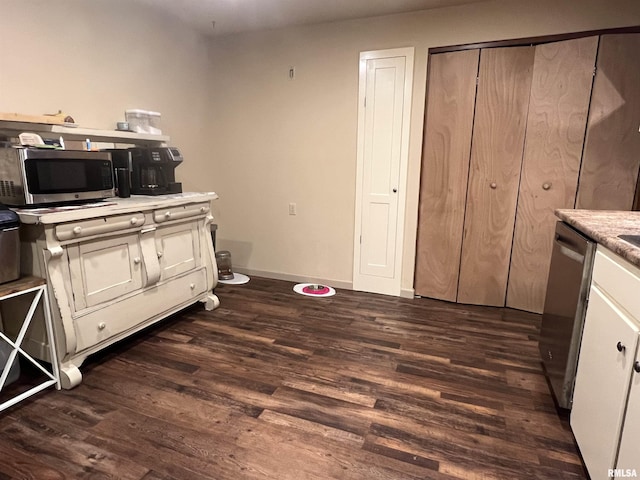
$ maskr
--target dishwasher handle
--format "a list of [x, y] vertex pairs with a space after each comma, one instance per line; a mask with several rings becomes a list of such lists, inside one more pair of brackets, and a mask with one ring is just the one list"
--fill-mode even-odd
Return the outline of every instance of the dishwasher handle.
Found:
[[577, 250], [576, 249], [575, 245], [568, 242], [560, 235], [556, 234], [555, 238], [555, 242], [559, 249], [562, 254], [571, 259], [579, 263], [584, 264], [585, 259], [585, 255]]

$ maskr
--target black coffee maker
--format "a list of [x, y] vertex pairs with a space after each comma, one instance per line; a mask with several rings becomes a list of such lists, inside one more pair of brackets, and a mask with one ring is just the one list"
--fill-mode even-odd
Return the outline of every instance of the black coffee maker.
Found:
[[157, 195], [177, 193], [182, 193], [182, 184], [175, 181], [175, 168], [184, 160], [178, 148], [172, 147], [135, 147], [126, 149], [109, 149], [114, 169], [127, 169], [130, 181], [130, 193], [141, 195]]

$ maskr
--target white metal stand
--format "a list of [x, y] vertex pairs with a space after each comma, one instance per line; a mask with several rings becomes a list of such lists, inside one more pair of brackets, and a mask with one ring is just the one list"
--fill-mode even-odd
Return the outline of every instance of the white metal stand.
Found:
[[[35, 294], [18, 334], [15, 343], [0, 330], [0, 340], [8, 343], [12, 349], [0, 377], [0, 392], [3, 389], [11, 368], [19, 353], [47, 376], [47, 380], [36, 386], [0, 404], [0, 412], [54, 384], [56, 389], [60, 389], [58, 363], [50, 314], [50, 308], [46, 285], [42, 279], [39, 285], [25, 288], [19, 287], [15, 290], [3, 289], [9, 292], [0, 294], [0, 302], [22, 295], [31, 293]], [[42, 302], [46, 330], [51, 358], [51, 371], [49, 371], [22, 349], [21, 345], [33, 318], [35, 310], [40, 302]]]

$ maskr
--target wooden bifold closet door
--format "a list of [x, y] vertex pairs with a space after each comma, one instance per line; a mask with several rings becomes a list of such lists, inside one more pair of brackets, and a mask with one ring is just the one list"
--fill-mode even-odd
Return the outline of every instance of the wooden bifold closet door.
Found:
[[640, 123], [640, 33], [601, 35], [596, 74], [594, 81], [585, 147], [580, 177], [576, 208], [590, 209], [631, 210], [633, 206], [640, 163], [640, 134], [638, 130]]
[[481, 52], [468, 188], [458, 291], [458, 302], [465, 303], [498, 306], [504, 306], [519, 183], [534, 55], [534, 47], [485, 48]]
[[587, 37], [578, 39], [544, 44], [536, 46], [533, 76], [527, 121], [523, 162], [506, 302], [509, 307], [540, 313], [543, 309], [556, 221], [554, 210], [558, 208], [573, 208], [575, 201], [595, 62], [598, 45], [598, 37]]
[[476, 82], [480, 50], [469, 50], [431, 55], [430, 61], [423, 149], [423, 163], [421, 177], [421, 194], [419, 206], [419, 221], [417, 247], [417, 267], [415, 275], [415, 290], [421, 295], [456, 302], [464, 219], [476, 89]]
[[[476, 50], [431, 55], [423, 154], [415, 283], [415, 294], [463, 303], [511, 307], [537, 312], [543, 308], [553, 235], [556, 208], [574, 208], [598, 41], [598, 37], [586, 37], [534, 46], [481, 49], [478, 63]], [[477, 92], [472, 77], [473, 65], [478, 65]]]
[[513, 47], [477, 50], [431, 55], [426, 114], [420, 199], [415, 284], [416, 294], [445, 300], [488, 305], [504, 305], [504, 301], [519, 179], [534, 51], [533, 47]]

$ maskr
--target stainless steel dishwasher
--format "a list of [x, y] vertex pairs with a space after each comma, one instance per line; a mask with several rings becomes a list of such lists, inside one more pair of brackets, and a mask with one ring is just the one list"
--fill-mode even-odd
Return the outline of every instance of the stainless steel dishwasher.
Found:
[[595, 248], [595, 243], [563, 222], [557, 222], [556, 227], [551, 262], [541, 326], [539, 345], [542, 362], [554, 396], [559, 407], [566, 409], [571, 408], [577, 361], [588, 299]]

